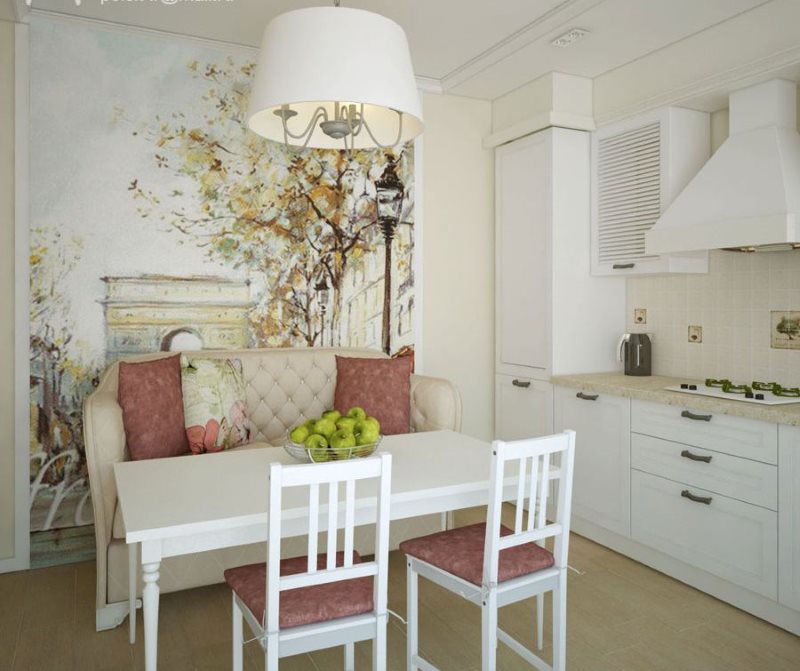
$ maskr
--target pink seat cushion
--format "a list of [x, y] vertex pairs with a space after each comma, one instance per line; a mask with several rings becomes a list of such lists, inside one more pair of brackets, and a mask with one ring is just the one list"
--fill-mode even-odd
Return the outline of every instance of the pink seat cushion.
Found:
[[413, 365], [413, 357], [401, 357], [394, 359], [341, 357], [336, 355], [337, 377], [335, 390], [334, 407], [343, 414], [353, 407], [363, 407], [367, 415], [376, 417], [381, 425], [381, 433], [385, 435], [408, 433], [410, 429], [410, 377]]
[[[400, 549], [405, 553], [435, 566], [478, 586], [482, 585], [486, 524], [481, 523], [444, 531], [405, 541], [400, 544]], [[500, 551], [499, 559], [498, 582], [502, 582], [551, 567], [554, 563], [554, 556], [547, 550], [532, 542]], [[501, 525], [501, 536], [511, 535], [512, 531]]]
[[[283, 629], [372, 612], [373, 608], [373, 577], [365, 577], [283, 591], [280, 600], [279, 627]], [[228, 569], [223, 573], [226, 582], [257, 619], [263, 623], [266, 595], [266, 562]], [[307, 556], [280, 560], [280, 572], [282, 576], [307, 572]], [[325, 569], [326, 555], [320, 554], [317, 558], [317, 569]], [[336, 556], [336, 566], [343, 566], [344, 552], [338, 552]], [[354, 552], [353, 563], [361, 563], [360, 555]]]

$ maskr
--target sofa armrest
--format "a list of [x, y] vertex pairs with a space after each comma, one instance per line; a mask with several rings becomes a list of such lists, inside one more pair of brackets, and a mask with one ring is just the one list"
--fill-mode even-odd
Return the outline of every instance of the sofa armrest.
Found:
[[112, 528], [117, 499], [117, 492], [113, 469], [115, 463], [126, 460], [126, 442], [121, 408], [118, 403], [115, 393], [97, 390], [86, 398], [84, 405], [84, 440], [95, 525], [97, 573], [98, 586], [97, 593], [97, 608], [106, 606], [106, 567], [108, 546], [112, 538]]
[[457, 388], [449, 381], [445, 379], [418, 375], [411, 375], [411, 425], [412, 431], [426, 431], [446, 429], [460, 432], [462, 407], [460, 394]]

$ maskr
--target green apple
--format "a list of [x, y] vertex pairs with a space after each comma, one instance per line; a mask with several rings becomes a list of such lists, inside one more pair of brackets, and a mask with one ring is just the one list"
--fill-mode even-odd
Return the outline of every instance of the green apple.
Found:
[[313, 433], [313, 429], [314, 425], [317, 420], [315, 419], [310, 419], [305, 422], [304, 422], [303, 426], [304, 426], [308, 429], [309, 433]]
[[362, 420], [366, 418], [366, 412], [362, 407], [356, 406], [349, 409], [346, 416], [357, 420]]
[[381, 426], [379, 421], [376, 417], [369, 416], [362, 420], [365, 423], [369, 424], [374, 425], [378, 432], [379, 434]]
[[341, 413], [337, 410], [333, 409], [327, 411], [322, 414], [322, 418], [332, 420], [335, 424], [341, 417]]
[[356, 446], [356, 439], [354, 434], [343, 429], [339, 429], [332, 434], [330, 438], [330, 446], [335, 449], [344, 448], [351, 448]]
[[307, 437], [304, 443], [306, 448], [315, 450], [324, 449], [328, 448], [328, 442], [327, 438], [323, 435], [317, 434], [312, 434]]
[[362, 421], [356, 424], [355, 434], [357, 445], [365, 445], [375, 443], [379, 438], [379, 428], [373, 423]]
[[336, 425], [334, 421], [326, 418], [322, 418], [314, 422], [312, 433], [323, 435], [327, 440], [336, 430]]
[[310, 434], [309, 428], [304, 424], [295, 427], [290, 434], [290, 438], [294, 443], [299, 444], [303, 444]]
[[337, 429], [338, 429], [350, 432], [354, 432], [355, 426], [358, 420], [348, 417], [341, 417], [336, 423]]

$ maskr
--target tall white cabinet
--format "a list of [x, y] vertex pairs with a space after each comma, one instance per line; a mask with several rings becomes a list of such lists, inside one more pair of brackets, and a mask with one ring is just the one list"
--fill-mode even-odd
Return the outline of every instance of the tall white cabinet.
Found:
[[590, 134], [584, 131], [550, 128], [496, 148], [496, 437], [507, 440], [546, 434], [553, 432], [553, 390], [549, 382], [551, 375], [615, 370], [615, 345], [624, 326], [625, 290], [623, 278], [592, 277], [590, 242]]

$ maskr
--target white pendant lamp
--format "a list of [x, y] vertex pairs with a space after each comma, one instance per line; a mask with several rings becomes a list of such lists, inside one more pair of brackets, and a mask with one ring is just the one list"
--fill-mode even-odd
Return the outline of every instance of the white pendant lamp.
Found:
[[248, 125], [252, 131], [270, 140], [293, 146], [337, 149], [388, 147], [407, 142], [423, 131], [422, 112], [405, 33], [398, 24], [380, 15], [367, 11], [340, 7], [336, 6], [301, 9], [278, 15], [265, 28], [250, 97]]

